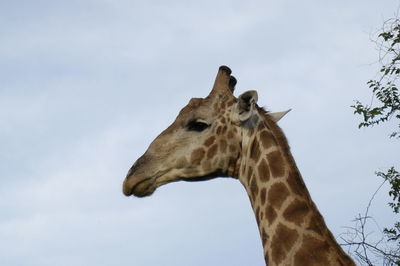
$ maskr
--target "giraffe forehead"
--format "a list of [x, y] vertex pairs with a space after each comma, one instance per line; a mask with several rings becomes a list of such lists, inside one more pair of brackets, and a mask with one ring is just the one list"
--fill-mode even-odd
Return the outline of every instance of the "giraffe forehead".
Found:
[[214, 107], [213, 100], [209, 98], [192, 98], [187, 105], [183, 108], [181, 110], [178, 116], [178, 118], [187, 120], [188, 119], [194, 119], [201, 118], [203, 119], [213, 117], [213, 116], [217, 115], [216, 111]]
[[209, 97], [205, 98], [192, 98], [189, 102], [185, 107], [181, 109], [177, 118], [178, 121], [186, 121], [196, 119], [213, 120], [217, 120], [224, 125], [227, 121], [226, 119], [229, 117], [229, 113], [232, 109], [236, 99], [235, 97]]

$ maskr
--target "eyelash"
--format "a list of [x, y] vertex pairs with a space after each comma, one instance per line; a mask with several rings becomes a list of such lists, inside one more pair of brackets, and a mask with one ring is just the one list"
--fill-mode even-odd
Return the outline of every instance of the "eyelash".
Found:
[[208, 128], [210, 125], [204, 122], [193, 120], [187, 124], [187, 129], [188, 131], [192, 131], [201, 132]]

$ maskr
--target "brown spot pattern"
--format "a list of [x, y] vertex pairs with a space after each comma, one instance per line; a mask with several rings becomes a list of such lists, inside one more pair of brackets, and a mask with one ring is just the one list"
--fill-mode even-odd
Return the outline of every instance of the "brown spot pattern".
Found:
[[219, 135], [221, 134], [222, 126], [218, 126], [216, 130], [216, 134]]
[[327, 241], [319, 240], [315, 238], [310, 236], [304, 235], [303, 241], [300, 250], [295, 254], [294, 261], [294, 265], [305, 265], [310, 266], [325, 265], [329, 265], [328, 257], [329, 249], [329, 245]]
[[258, 174], [259, 176], [261, 181], [265, 182], [269, 181], [270, 177], [270, 173], [269, 168], [265, 160], [263, 158], [259, 164], [258, 169]]
[[216, 154], [218, 147], [218, 146], [219, 145], [215, 144], [211, 146], [207, 152], [207, 159], [209, 159], [213, 158]]
[[304, 221], [309, 211], [309, 208], [306, 202], [296, 199], [287, 207], [283, 214], [283, 217], [288, 221], [300, 226]]
[[200, 164], [201, 161], [204, 156], [205, 152], [203, 148], [199, 148], [197, 149], [192, 152], [190, 160], [192, 164]]
[[219, 144], [220, 144], [220, 149], [221, 153], [225, 153], [227, 148], [227, 143], [225, 139], [222, 139]]
[[[276, 229], [274, 236], [271, 243], [272, 243], [271, 247], [272, 253], [272, 261], [277, 265], [281, 263], [286, 257], [287, 253], [289, 253], [299, 236], [298, 232], [296, 230], [288, 228], [288, 227], [282, 224], [279, 224]], [[306, 265], [308, 264], [303, 264]], [[320, 264], [323, 265], [325, 264]]]
[[250, 147], [250, 158], [254, 160], [257, 160], [258, 159], [260, 155], [260, 151], [258, 142], [256, 138], [255, 137]]
[[205, 146], [208, 147], [213, 144], [215, 140], [215, 136], [212, 136], [208, 138], [204, 143]]
[[280, 151], [274, 151], [267, 155], [268, 161], [271, 171], [272, 176], [275, 177], [279, 177], [283, 176], [284, 172], [284, 162], [281, 154]]
[[273, 185], [272, 185], [268, 192], [268, 201], [274, 208], [279, 209], [284, 201], [287, 197], [289, 195], [289, 191], [287, 187], [282, 183], [277, 183]]
[[270, 132], [266, 131], [262, 131], [260, 134], [260, 136], [261, 142], [264, 148], [266, 149], [272, 146], [276, 145], [276, 143], [273, 136]]
[[298, 195], [303, 196], [307, 194], [308, 194], [307, 191], [306, 187], [301, 177], [298, 172], [290, 171], [287, 180], [287, 182], [292, 192]]
[[266, 210], [266, 218], [270, 226], [273, 222], [274, 222], [277, 216], [276, 212], [273, 207], [269, 204], [268, 203]]
[[259, 190], [257, 183], [255, 181], [251, 181], [253, 182], [250, 182], [250, 188], [253, 200], [255, 201], [256, 198], [258, 194]]
[[313, 213], [313, 214], [310, 219], [309, 224], [307, 228], [309, 230], [311, 230], [320, 235], [323, 235], [323, 229], [325, 228], [325, 224], [323, 220], [323, 217], [318, 213]]

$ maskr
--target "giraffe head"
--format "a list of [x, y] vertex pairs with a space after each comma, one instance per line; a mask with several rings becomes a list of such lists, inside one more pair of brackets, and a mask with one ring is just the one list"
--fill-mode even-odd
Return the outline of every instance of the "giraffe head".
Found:
[[[147, 150], [133, 165], [129, 171], [123, 184], [123, 193], [128, 196], [133, 195], [140, 197], [151, 195], [159, 186], [169, 183], [183, 180], [188, 181], [194, 181], [205, 180], [220, 176], [236, 177], [237, 163], [240, 162], [243, 130], [248, 130], [256, 126], [259, 119], [256, 91], [247, 91], [237, 98], [232, 94], [237, 80], [231, 75], [231, 70], [225, 66], [220, 66], [213, 88], [207, 98], [193, 98], [180, 112], [175, 121], [152, 142]], [[271, 116], [276, 120], [281, 117], [282, 113], [278, 113]]]

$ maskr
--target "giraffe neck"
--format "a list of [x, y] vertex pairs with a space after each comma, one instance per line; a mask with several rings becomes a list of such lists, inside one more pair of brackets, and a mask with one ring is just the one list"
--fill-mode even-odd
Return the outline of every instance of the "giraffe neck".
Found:
[[243, 137], [242, 157], [237, 170], [238, 178], [245, 187], [248, 193], [256, 218], [264, 250], [266, 265], [355, 265], [340, 247], [327, 227], [321, 215], [313, 202], [293, 159], [285, 137], [279, 127], [265, 115], [259, 123], [257, 129], [248, 130]]

